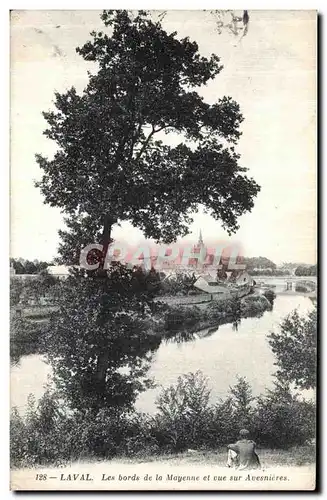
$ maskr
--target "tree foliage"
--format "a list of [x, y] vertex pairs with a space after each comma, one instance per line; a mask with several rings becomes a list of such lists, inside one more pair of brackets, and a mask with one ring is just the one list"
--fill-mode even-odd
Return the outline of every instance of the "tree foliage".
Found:
[[160, 346], [161, 338], [157, 330], [161, 326], [155, 320], [150, 308], [151, 302], [144, 288], [132, 271], [118, 263], [109, 269], [107, 277], [72, 275], [60, 284], [60, 292], [57, 304], [58, 310], [52, 315], [48, 329], [46, 339], [48, 357], [54, 372], [54, 380], [61, 395], [72, 408], [98, 410], [104, 407], [117, 407], [128, 408], [132, 406], [138, 394], [150, 387], [150, 381], [146, 376], [152, 352]]
[[207, 380], [200, 370], [198, 372], [185, 374], [179, 377], [176, 384], [163, 389], [156, 401], [156, 405], [159, 412], [157, 419], [157, 425], [160, 432], [164, 434], [166, 440], [171, 448], [175, 450], [183, 450], [187, 446], [198, 446], [197, 440], [201, 429], [205, 425], [209, 404], [210, 391], [207, 386]]
[[[238, 104], [230, 97], [223, 96], [213, 103], [206, 103], [196, 90], [218, 76], [222, 68], [218, 56], [202, 57], [199, 53], [197, 43], [188, 38], [178, 39], [177, 33], [166, 33], [160, 21], [154, 22], [144, 10], [134, 17], [126, 10], [116, 11], [104, 11], [101, 17], [108, 31], [91, 33], [92, 39], [76, 50], [85, 60], [98, 63], [98, 72], [89, 75], [89, 82], [81, 96], [74, 87], [62, 94], [55, 93], [55, 110], [43, 113], [48, 125], [45, 135], [57, 143], [58, 149], [52, 160], [37, 154], [37, 161], [43, 172], [42, 180], [38, 184], [48, 204], [61, 208], [67, 215], [68, 230], [61, 233], [62, 241], [60, 250], [65, 260], [71, 262], [85, 242], [94, 242], [102, 232], [102, 243], [109, 244], [112, 225], [126, 220], [143, 231], [145, 236], [169, 242], [188, 233], [192, 214], [200, 204], [229, 231], [236, 231], [238, 217], [251, 209], [259, 188], [253, 179], [247, 177], [234, 147], [241, 133], [239, 128], [243, 118]], [[165, 134], [179, 134], [181, 141], [175, 146], [167, 145]]]
[[246, 266], [247, 270], [250, 272], [255, 269], [268, 269], [275, 270], [276, 268], [276, 264], [268, 258], [260, 256], [261, 257], [258, 257], [244, 258], [243, 262]]
[[194, 273], [190, 273], [179, 271], [180, 272], [175, 272], [171, 275], [167, 277], [164, 277], [160, 284], [160, 293], [163, 295], [168, 295], [172, 296], [179, 295], [187, 295], [191, 293], [195, 294], [199, 291], [194, 287], [194, 283], [198, 280]]
[[38, 274], [43, 271], [47, 269], [47, 268], [50, 264], [49, 263], [45, 261], [41, 261], [37, 260], [31, 261], [24, 259], [21, 258], [17, 259], [11, 258], [10, 260], [10, 264], [14, 269], [16, 274]]
[[277, 360], [275, 364], [278, 366], [278, 375], [280, 379], [295, 383], [299, 387], [305, 389], [313, 388], [316, 386], [317, 340], [317, 309], [315, 308], [306, 316], [300, 316], [296, 310], [285, 318], [281, 323], [279, 331], [270, 333], [269, 337], [269, 343]]
[[276, 300], [276, 293], [271, 289], [267, 289], [269, 290], [265, 290], [263, 294], [269, 301], [273, 306], [274, 303], [275, 298]]
[[306, 401], [291, 393], [289, 383], [276, 380], [275, 385], [273, 390], [269, 390], [267, 394], [258, 398], [254, 422], [259, 442], [265, 444], [278, 448], [287, 448], [293, 445], [304, 443], [309, 439], [315, 436], [315, 429], [316, 411], [315, 404], [311, 401]]
[[250, 385], [244, 377], [237, 377], [237, 383], [232, 387], [230, 387], [231, 400], [234, 417], [239, 423], [240, 427], [249, 427], [252, 417], [253, 410], [252, 405], [254, 399], [252, 395], [252, 390]]
[[295, 275], [298, 276], [317, 276], [317, 265], [310, 266], [306, 265], [299, 265], [295, 270]]

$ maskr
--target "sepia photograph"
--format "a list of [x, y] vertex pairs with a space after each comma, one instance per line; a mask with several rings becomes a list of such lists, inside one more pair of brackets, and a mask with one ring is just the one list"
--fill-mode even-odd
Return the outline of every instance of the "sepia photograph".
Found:
[[10, 490], [19, 491], [314, 491], [317, 486], [316, 424], [318, 412], [317, 400], [317, 10], [204, 10], [194, 10], [10, 10]]

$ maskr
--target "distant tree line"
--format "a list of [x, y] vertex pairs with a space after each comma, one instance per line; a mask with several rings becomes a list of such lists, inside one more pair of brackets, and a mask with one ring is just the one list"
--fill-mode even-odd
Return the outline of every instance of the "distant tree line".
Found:
[[285, 276], [290, 275], [290, 270], [283, 268], [277, 268], [276, 264], [268, 258], [260, 256], [261, 257], [244, 258], [242, 262], [246, 265], [246, 269], [250, 275], [255, 276], [265, 275], [278, 276]]
[[243, 258], [243, 263], [245, 264], [248, 271], [256, 269], [268, 269], [275, 270], [277, 266], [274, 262], [269, 259], [265, 257], [260, 256], [260, 257]]
[[15, 269], [16, 274], [39, 274], [41, 271], [46, 270], [51, 263], [44, 261], [40, 261], [36, 259], [32, 261], [25, 259], [20, 258], [16, 259], [11, 257], [10, 261], [10, 265]]
[[316, 276], [317, 274], [317, 265], [308, 266], [304, 265], [299, 265], [295, 270], [295, 275], [298, 276]]
[[269, 259], [265, 257], [259, 257], [244, 258], [242, 263], [246, 265], [247, 271], [253, 276], [265, 275], [278, 276], [285, 276], [289, 275], [293, 273], [297, 276], [317, 276], [317, 265], [312, 265], [289, 263], [284, 263], [281, 267], [277, 267], [275, 263]]
[[269, 276], [290, 276], [291, 273], [287, 270], [283, 269], [272, 269], [269, 268], [265, 269], [249, 269], [247, 270], [251, 276], [260, 276], [264, 275]]

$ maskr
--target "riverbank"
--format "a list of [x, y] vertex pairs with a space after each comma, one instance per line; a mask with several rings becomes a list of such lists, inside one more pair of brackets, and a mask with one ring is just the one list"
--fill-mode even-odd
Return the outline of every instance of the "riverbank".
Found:
[[257, 294], [253, 293], [246, 296], [241, 299], [232, 298], [228, 298], [218, 301], [212, 301], [201, 306], [203, 307], [193, 306], [192, 308], [180, 306], [170, 306], [166, 315], [164, 332], [167, 337], [172, 336], [177, 333], [187, 331], [188, 335], [193, 335], [195, 332], [199, 336], [206, 334], [208, 329], [221, 326], [230, 323], [237, 324], [243, 319], [254, 317], [260, 317], [266, 311], [271, 311], [273, 306], [263, 294]]

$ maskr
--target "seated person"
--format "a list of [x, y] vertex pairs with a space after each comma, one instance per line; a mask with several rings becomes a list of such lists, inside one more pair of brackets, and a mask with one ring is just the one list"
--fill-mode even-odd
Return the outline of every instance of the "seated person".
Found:
[[239, 434], [240, 439], [234, 444], [230, 444], [227, 446], [228, 450], [228, 456], [227, 467], [232, 467], [233, 466], [239, 470], [254, 469], [260, 468], [260, 461], [258, 456], [255, 450], [256, 443], [249, 439], [249, 431], [246, 429], [242, 429]]

